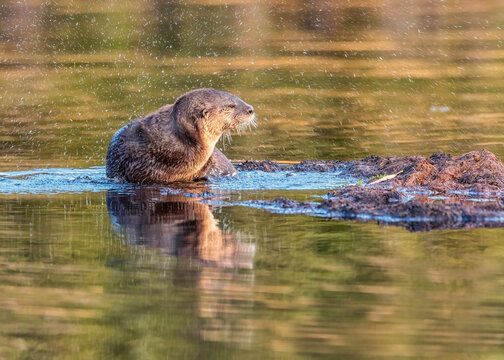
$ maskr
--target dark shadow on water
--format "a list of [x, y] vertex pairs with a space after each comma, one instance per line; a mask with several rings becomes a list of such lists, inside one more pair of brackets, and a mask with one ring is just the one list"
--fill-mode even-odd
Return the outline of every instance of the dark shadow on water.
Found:
[[201, 203], [201, 198], [197, 196], [189, 197], [184, 194], [172, 194], [157, 188], [137, 188], [127, 192], [111, 190], [107, 191], [106, 199], [109, 216], [116, 232], [128, 245], [145, 246], [158, 249], [164, 254], [184, 257], [194, 259], [203, 264], [211, 266], [229, 268], [252, 268], [255, 249], [255, 245], [246, 241], [246, 236], [239, 233], [233, 233], [221, 229], [209, 206]]

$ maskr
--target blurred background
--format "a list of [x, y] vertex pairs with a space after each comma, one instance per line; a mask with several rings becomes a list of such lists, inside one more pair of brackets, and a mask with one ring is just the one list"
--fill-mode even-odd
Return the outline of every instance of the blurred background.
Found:
[[231, 159], [301, 160], [305, 159], [344, 160], [361, 158], [371, 154], [384, 155], [429, 154], [436, 151], [458, 153], [485, 148], [503, 156], [504, 104], [504, 53], [503, 49], [504, 3], [499, 0], [407, 0], [283, 0], [93, 1], [0, 0], [0, 168], [6, 170], [53, 166], [76, 167], [102, 165], [111, 135], [129, 121], [146, 115], [191, 89], [212, 87], [234, 93], [255, 107], [260, 125], [252, 132], [233, 137], [232, 144], [218, 144]]

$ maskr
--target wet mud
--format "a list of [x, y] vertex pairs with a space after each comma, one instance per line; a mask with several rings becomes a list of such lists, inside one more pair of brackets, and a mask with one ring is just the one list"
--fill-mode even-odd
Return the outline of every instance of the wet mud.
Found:
[[390, 157], [386, 158], [371, 156], [359, 161], [339, 162], [306, 161], [295, 165], [283, 166], [270, 162], [246, 162], [237, 166], [241, 170], [262, 170], [261, 165], [269, 169], [262, 171], [319, 172], [337, 172], [339, 176], [347, 176], [362, 179], [359, 185], [353, 185], [334, 190], [320, 203], [306, 203], [285, 199], [259, 202], [255, 205], [275, 211], [318, 215], [340, 219], [376, 220], [380, 223], [400, 225], [411, 231], [424, 231], [436, 229], [448, 229], [482, 227], [504, 227], [504, 165], [497, 156], [486, 150], [470, 152], [459, 156], [436, 153], [427, 158], [422, 156]]
[[413, 188], [420, 188], [443, 192], [458, 190], [477, 192], [504, 192], [504, 165], [498, 157], [487, 150], [469, 152], [459, 156], [452, 156], [448, 154], [436, 153], [427, 158], [422, 156], [388, 157], [370, 156], [364, 159], [356, 161], [304, 161], [298, 164], [288, 166], [284, 166], [272, 161], [247, 161], [237, 165], [238, 170], [243, 171], [258, 170], [268, 172], [284, 171], [297, 172], [338, 172], [347, 176], [360, 178], [369, 183], [371, 179], [384, 175], [390, 175], [400, 173], [393, 179], [387, 181], [385, 185]]

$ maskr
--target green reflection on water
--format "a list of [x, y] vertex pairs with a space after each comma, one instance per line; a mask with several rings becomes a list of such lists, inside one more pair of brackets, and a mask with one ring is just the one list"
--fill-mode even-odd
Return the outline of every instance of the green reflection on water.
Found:
[[[258, 129], [234, 138], [224, 151], [231, 159], [303, 160], [308, 159], [353, 159], [371, 155], [429, 154], [437, 150], [458, 153], [487, 147], [502, 158], [504, 53], [502, 49], [503, 2], [367, 1], [231, 1], [228, 5], [218, 0], [168, 1], [26, 1], [3, 0], [0, 9], [0, 170], [41, 167], [84, 167], [102, 165], [110, 136], [128, 121], [151, 112], [190, 89], [209, 86], [233, 92], [254, 106], [259, 118]], [[370, 224], [335, 222], [301, 216], [277, 215], [239, 207], [211, 209], [193, 204], [195, 216], [178, 228], [161, 202], [150, 220], [136, 224], [133, 217], [124, 223], [139, 225], [115, 228], [106, 206], [107, 193], [42, 196], [1, 196], [0, 208], [0, 358], [220, 358], [442, 358], [500, 358], [503, 349], [502, 229], [418, 233]], [[229, 256], [242, 247], [249, 250], [240, 262]], [[270, 196], [243, 192], [230, 196], [248, 198]], [[299, 200], [310, 200], [311, 192], [299, 192]], [[175, 252], [172, 245], [181, 242], [186, 245]]]
[[[338, 354], [350, 358], [412, 357], [421, 358], [498, 354], [502, 341], [503, 297], [501, 293], [504, 249], [501, 242], [503, 230], [483, 230], [410, 233], [398, 228], [356, 223], [332, 222], [311, 217], [274, 215], [252, 209], [233, 207], [210, 213], [208, 207], [188, 199], [164, 197], [152, 213], [137, 205], [140, 198], [131, 198], [114, 210], [109, 207], [109, 215], [123, 213], [118, 217], [145, 215], [149, 221], [127, 219], [125, 233], [111, 227], [103, 193], [78, 195], [22, 196], [3, 197], [0, 214], [0, 256], [1, 298], [0, 353], [6, 358], [98, 358], [183, 358], [285, 358], [332, 357]], [[188, 233], [199, 236], [178, 237], [178, 256], [173, 255], [174, 247], [166, 226], [163, 231], [165, 244], [157, 242], [158, 226], [182, 219], [169, 210], [175, 207], [191, 214], [184, 226], [187, 231], [173, 230], [180, 235]], [[226, 255], [244, 245], [245, 261], [232, 262]], [[209, 225], [214, 217], [219, 220], [218, 229]]]
[[499, 79], [504, 71], [501, 35], [502, 4], [493, 1], [478, 5], [439, 4], [426, 0], [419, 0], [397, 6], [384, 2], [350, 5], [342, 1], [294, 3], [233, 2], [229, 7], [214, 1], [174, 2], [132, 2], [71, 4], [65, 1], [31, 4], [2, 1], [0, 36], [3, 58], [0, 70], [0, 118], [6, 131], [1, 135], [2, 169], [42, 166], [86, 166], [103, 164], [108, 141], [115, 130], [136, 117], [144, 116], [189, 90], [200, 87], [215, 87], [236, 93], [255, 106], [259, 119], [259, 128], [240, 137], [236, 136], [226, 152], [232, 159], [352, 159], [374, 154], [382, 155], [427, 154], [434, 151], [462, 152], [486, 147], [502, 156], [503, 87]]

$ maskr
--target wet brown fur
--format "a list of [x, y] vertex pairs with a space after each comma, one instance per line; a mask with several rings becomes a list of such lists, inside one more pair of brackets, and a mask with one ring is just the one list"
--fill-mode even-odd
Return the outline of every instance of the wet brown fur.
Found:
[[242, 125], [254, 121], [253, 108], [234, 95], [213, 89], [199, 89], [187, 93], [178, 98], [173, 105], [166, 105], [154, 113], [130, 123], [115, 133], [109, 145], [106, 160], [106, 172], [109, 177], [136, 183], [168, 183], [178, 181], [190, 181], [212, 175], [224, 175], [237, 173], [234, 167], [224, 155], [214, 146], [224, 131], [236, 129]]

